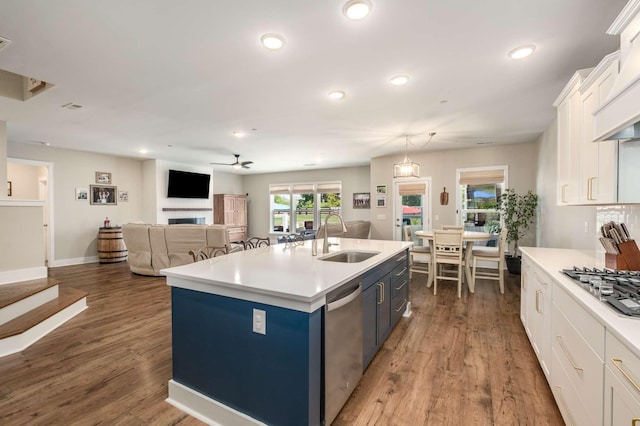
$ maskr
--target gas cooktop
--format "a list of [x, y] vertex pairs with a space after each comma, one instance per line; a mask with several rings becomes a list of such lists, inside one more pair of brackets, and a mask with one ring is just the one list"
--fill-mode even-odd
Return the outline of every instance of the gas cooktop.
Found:
[[640, 271], [628, 271], [607, 269], [587, 268], [585, 267], [581, 268], [573, 266], [573, 269], [564, 269], [561, 272], [577, 281], [580, 286], [620, 313], [629, 316], [640, 318]]

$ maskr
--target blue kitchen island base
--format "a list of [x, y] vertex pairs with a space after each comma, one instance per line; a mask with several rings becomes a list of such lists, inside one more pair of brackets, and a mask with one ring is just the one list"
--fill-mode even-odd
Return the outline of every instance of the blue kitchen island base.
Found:
[[[269, 425], [320, 425], [322, 397], [322, 309], [309, 313], [207, 293], [172, 287], [173, 382], [193, 390], [192, 396], [202, 396], [214, 400], [222, 407], [228, 407], [230, 413], [237, 412]], [[266, 312], [266, 334], [254, 333], [252, 326], [254, 308]], [[188, 407], [188, 401], [177, 399], [175, 395], [169, 399]], [[205, 404], [208, 400], [200, 398], [200, 404]]]

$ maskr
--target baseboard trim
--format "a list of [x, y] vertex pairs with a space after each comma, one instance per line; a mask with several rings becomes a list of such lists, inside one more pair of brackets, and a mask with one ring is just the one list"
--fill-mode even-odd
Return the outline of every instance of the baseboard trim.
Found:
[[84, 257], [64, 259], [54, 260], [49, 261], [49, 267], [56, 267], [76, 265], [82, 264], [95, 263], [99, 261], [99, 256], [91, 256], [89, 257]]
[[0, 271], [0, 285], [5, 284], [9, 284], [18, 282], [38, 279], [47, 277], [47, 269], [44, 265], [40, 267], [35, 267], [31, 268], [7, 271]]
[[165, 401], [186, 413], [209, 425], [218, 426], [228, 425], [241, 426], [265, 426], [267, 425], [249, 416], [210, 398], [188, 387], [176, 382], [173, 379], [168, 382], [168, 397]]

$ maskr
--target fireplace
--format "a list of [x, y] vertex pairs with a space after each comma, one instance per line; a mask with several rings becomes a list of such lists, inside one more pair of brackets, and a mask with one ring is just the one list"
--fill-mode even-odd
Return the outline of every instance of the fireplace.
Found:
[[199, 217], [197, 218], [172, 218], [168, 219], [168, 223], [169, 225], [176, 224], [202, 224], [202, 225], [206, 224], [206, 218], [204, 217]]

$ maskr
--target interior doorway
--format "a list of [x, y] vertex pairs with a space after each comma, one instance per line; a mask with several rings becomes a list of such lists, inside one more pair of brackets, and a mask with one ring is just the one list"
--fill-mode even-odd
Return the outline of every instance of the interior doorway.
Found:
[[[432, 208], [431, 203], [431, 178], [427, 177], [409, 181], [403, 180], [394, 181], [394, 240], [403, 240], [403, 227], [409, 224], [412, 228], [412, 236], [416, 231], [423, 230], [431, 230], [432, 226], [431, 215]], [[414, 244], [418, 245], [422, 245], [422, 238], [414, 238]]]
[[15, 165], [18, 169], [12, 179], [16, 180], [21, 188], [33, 188], [32, 190], [28, 190], [23, 193], [17, 192], [16, 195], [19, 199], [43, 201], [43, 226], [44, 240], [45, 266], [49, 266], [54, 258], [54, 241], [53, 237], [54, 233], [54, 215], [52, 202], [53, 198], [53, 163], [40, 161], [12, 158], [7, 158], [8, 174], [11, 173], [11, 165]]

